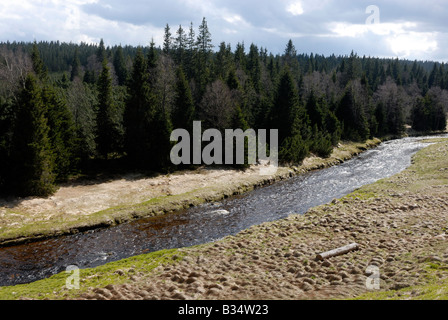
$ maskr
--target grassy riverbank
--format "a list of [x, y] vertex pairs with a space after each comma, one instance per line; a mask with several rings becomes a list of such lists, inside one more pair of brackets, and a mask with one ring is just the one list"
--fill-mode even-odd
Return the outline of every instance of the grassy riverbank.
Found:
[[[159, 252], [131, 258], [80, 272], [80, 290], [68, 290], [65, 286], [68, 275], [64, 273], [31, 284], [0, 288], [0, 299], [34, 298], [39, 299], [271, 299], [447, 299], [448, 265], [448, 139], [436, 139], [437, 143], [418, 152], [414, 157], [412, 166], [397, 175], [363, 187], [343, 198], [310, 210], [304, 215], [293, 215], [285, 219], [252, 227], [234, 236], [230, 236], [216, 242], [193, 247]], [[359, 243], [360, 250], [323, 261], [315, 261], [316, 254], [352, 243]], [[370, 266], [378, 266], [380, 277], [380, 291], [370, 291], [365, 287], [369, 276], [365, 270]]]
[[89, 181], [79, 184], [69, 184], [62, 186], [55, 195], [46, 199], [37, 198], [17, 199], [0, 199], [0, 246], [11, 245], [99, 228], [108, 227], [140, 218], [161, 215], [207, 202], [218, 201], [230, 196], [243, 193], [258, 187], [302, 173], [335, 165], [347, 160], [367, 149], [377, 146], [381, 140], [376, 139], [361, 143], [341, 143], [328, 158], [308, 157], [300, 167], [280, 167], [276, 174], [269, 176], [260, 176], [259, 171], [260, 167], [255, 166], [244, 172], [225, 168], [204, 168], [193, 171], [182, 171], [172, 174], [150, 178], [137, 175], [131, 175], [100, 183]]

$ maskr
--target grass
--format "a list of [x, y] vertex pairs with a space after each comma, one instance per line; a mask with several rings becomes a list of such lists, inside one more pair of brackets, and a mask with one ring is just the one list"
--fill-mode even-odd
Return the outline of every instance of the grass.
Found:
[[357, 297], [353, 300], [448, 300], [448, 278], [442, 279], [436, 274], [441, 270], [447, 271], [447, 267], [440, 266], [440, 264], [428, 263], [426, 269], [428, 272], [427, 279], [428, 283], [424, 285], [408, 287], [400, 290], [394, 290], [374, 292], [370, 292]]
[[105, 287], [110, 284], [117, 285], [126, 283], [131, 281], [130, 276], [134, 274], [143, 273], [148, 273], [158, 266], [163, 264], [165, 265], [174, 263], [182, 258], [185, 254], [181, 251], [177, 249], [172, 249], [142, 255], [114, 262], [95, 268], [80, 270], [80, 289], [66, 289], [66, 282], [71, 273], [62, 272], [49, 278], [32, 283], [6, 287], [0, 287], [0, 300], [15, 300], [24, 297], [35, 299], [47, 299], [51, 300], [68, 298], [78, 296], [92, 287]]

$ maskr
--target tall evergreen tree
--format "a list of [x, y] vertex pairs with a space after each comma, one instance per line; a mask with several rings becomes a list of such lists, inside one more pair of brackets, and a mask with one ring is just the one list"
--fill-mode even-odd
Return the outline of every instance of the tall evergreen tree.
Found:
[[46, 109], [43, 103], [39, 86], [36, 79], [33, 75], [29, 74], [26, 79], [25, 85], [20, 94], [17, 115], [12, 144], [11, 157], [12, 168], [9, 177], [9, 184], [14, 194], [21, 196], [50, 196], [55, 190], [55, 176], [53, 172], [54, 166], [50, 140], [48, 136], [49, 130], [45, 116]]
[[251, 79], [252, 84], [257, 93], [259, 93], [261, 89], [261, 83], [260, 85], [261, 77], [261, 68], [258, 47], [253, 44], [251, 44], [248, 57], [247, 58], [247, 68], [248, 68]]
[[48, 76], [48, 70], [41, 58], [39, 50], [36, 42], [34, 42], [31, 55], [32, 64], [34, 72], [40, 80], [45, 81], [47, 80]]
[[13, 131], [13, 123], [15, 115], [15, 108], [14, 104], [11, 99], [5, 99], [0, 95], [0, 193], [5, 185], [6, 185], [8, 172], [10, 171], [11, 166], [9, 154], [10, 151], [11, 139]]
[[115, 71], [116, 74], [118, 79], [118, 83], [120, 86], [125, 85], [127, 79], [128, 73], [126, 66], [126, 62], [124, 57], [123, 50], [121, 46], [118, 46], [118, 47], [115, 53], [113, 63]]
[[163, 51], [166, 54], [170, 54], [172, 50], [172, 33], [171, 33], [169, 24], [166, 24], [164, 36]]
[[447, 117], [442, 105], [436, 101], [432, 95], [428, 93], [424, 98], [418, 98], [417, 102], [412, 111], [411, 117], [412, 121], [412, 125], [415, 130], [420, 131], [433, 131], [446, 130], [447, 124]]
[[68, 108], [66, 101], [62, 97], [58, 95], [53, 87], [47, 84], [42, 91], [42, 99], [43, 103], [46, 107], [46, 113], [45, 115], [48, 120], [49, 131], [48, 134], [52, 150], [54, 166], [54, 170], [57, 180], [61, 181], [65, 181], [75, 166], [74, 156], [73, 152], [75, 148], [75, 129], [71, 112]]
[[190, 88], [189, 86], [182, 68], [179, 67], [177, 72], [176, 95], [173, 112], [172, 113], [172, 123], [174, 128], [180, 128], [185, 129], [191, 132], [195, 111], [195, 107]]
[[355, 98], [352, 87], [348, 85], [340, 101], [337, 109], [336, 114], [338, 118], [341, 122], [343, 127], [343, 131], [342, 138], [344, 139], [356, 141], [363, 141], [367, 139], [370, 133], [366, 115], [360, 104], [355, 100]]
[[175, 52], [175, 60], [178, 65], [183, 65], [185, 61], [184, 61], [187, 48], [188, 38], [187, 40], [187, 35], [185, 31], [180, 24], [179, 27], [176, 33], [176, 36], [174, 40], [173, 47], [173, 48]]
[[96, 54], [97, 62], [102, 63], [107, 57], [106, 49], [104, 43], [103, 39], [101, 39], [97, 49]]
[[110, 153], [117, 151], [119, 147], [120, 133], [118, 112], [116, 102], [114, 101], [113, 94], [112, 79], [110, 73], [110, 69], [108, 65], [107, 59], [104, 59], [102, 65], [102, 70], [98, 80], [98, 102], [96, 120], [96, 137], [97, 151], [103, 158], [108, 159]]
[[209, 81], [210, 74], [211, 70], [210, 69], [211, 55], [213, 47], [211, 36], [211, 34], [208, 28], [207, 22], [204, 17], [200, 26], [196, 42], [196, 46], [197, 50], [196, 55], [196, 64], [195, 77], [199, 87], [199, 96], [201, 97], [204, 92]]
[[72, 62], [72, 67], [70, 79], [72, 81], [74, 81], [75, 78], [80, 76], [81, 72], [81, 63], [79, 58], [78, 47], [77, 49], [76, 47], [75, 52]]
[[269, 128], [279, 130], [279, 144], [281, 145], [285, 139], [299, 133], [306, 141], [309, 136], [308, 116], [303, 106], [301, 106], [295, 83], [288, 67], [286, 67], [282, 74], [277, 87], [272, 108], [270, 112]]
[[126, 102], [126, 106], [124, 116], [125, 138], [125, 150], [129, 158], [133, 165], [142, 168], [149, 166], [151, 159], [151, 144], [152, 138], [150, 135], [151, 125], [155, 116], [155, 105], [154, 96], [151, 92], [149, 81], [149, 76], [147, 62], [144, 56], [141, 48], [138, 48], [137, 54], [134, 60], [133, 67], [128, 83], [128, 98]]

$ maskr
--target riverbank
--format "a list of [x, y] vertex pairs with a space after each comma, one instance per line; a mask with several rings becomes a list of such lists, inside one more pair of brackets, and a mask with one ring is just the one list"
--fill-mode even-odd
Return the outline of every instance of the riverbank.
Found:
[[[394, 176], [363, 187], [343, 198], [310, 210], [304, 215], [292, 215], [286, 219], [254, 226], [236, 235], [211, 243], [188, 248], [170, 250], [134, 257], [95, 268], [80, 271], [80, 290], [65, 289], [67, 274], [63, 273], [31, 284], [0, 288], [0, 299], [17, 299], [21, 298], [46, 299], [225, 299], [395, 299], [448, 299], [448, 139], [436, 139], [434, 144], [418, 152], [414, 157], [411, 167]], [[359, 244], [359, 250], [322, 261], [315, 260], [317, 254], [349, 244], [355, 242]], [[366, 272], [369, 266], [376, 266], [380, 277], [379, 290], [369, 291], [365, 283], [372, 275]]]
[[81, 183], [64, 185], [52, 196], [48, 198], [0, 199], [0, 246], [14, 245], [63, 235], [112, 226], [137, 219], [165, 214], [207, 202], [219, 201], [230, 196], [243, 193], [258, 187], [268, 185], [280, 180], [283, 180], [298, 174], [339, 164], [370, 148], [377, 146], [382, 141], [376, 139], [361, 143], [343, 143], [335, 148], [330, 158], [308, 157], [300, 167], [280, 167], [275, 175], [262, 177], [259, 173], [261, 166], [254, 166], [244, 171], [221, 168], [203, 168], [193, 171], [182, 171], [167, 175], [150, 178], [139, 175], [129, 175], [108, 181], [85, 181]]

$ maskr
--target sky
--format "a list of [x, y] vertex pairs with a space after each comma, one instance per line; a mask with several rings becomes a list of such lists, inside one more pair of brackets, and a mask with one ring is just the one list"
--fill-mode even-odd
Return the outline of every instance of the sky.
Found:
[[385, 57], [448, 62], [448, 0], [397, 0], [393, 1], [375, 0], [270, 0], [212, 0], [208, 1], [190, 0], [36, 0], [0, 0], [0, 41], [49, 41], [98, 43], [102, 38], [106, 45], [138, 45], [147, 46], [153, 38], [157, 45], [162, 45], [165, 25], [169, 25], [174, 36], [180, 25], [187, 30], [192, 22], [196, 31], [205, 16], [216, 50], [221, 42], [229, 43], [233, 50], [238, 42], [244, 42], [247, 50], [252, 42], [274, 54], [283, 53], [290, 38], [299, 53], [331, 55], [349, 55], [352, 50], [360, 56]]

